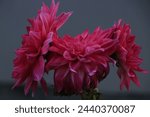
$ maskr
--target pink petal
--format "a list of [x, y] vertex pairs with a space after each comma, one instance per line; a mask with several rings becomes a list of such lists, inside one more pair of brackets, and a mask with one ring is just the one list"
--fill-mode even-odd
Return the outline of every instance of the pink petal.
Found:
[[75, 60], [75, 58], [67, 51], [65, 51], [63, 55], [65, 59], [70, 60]]
[[33, 70], [34, 80], [36, 81], [40, 81], [42, 79], [44, 72], [44, 68], [45, 62], [43, 56], [40, 56], [37, 61], [35, 65]]
[[38, 83], [37, 81], [33, 81], [32, 86], [32, 96], [33, 98], [37, 89]]
[[140, 86], [140, 83], [134, 71], [130, 70], [129, 70], [128, 74], [130, 79], [138, 86]]
[[44, 25], [42, 25], [42, 29], [41, 34], [42, 34], [42, 38], [46, 38], [47, 34], [47, 32]]
[[82, 88], [83, 84], [82, 86], [83, 80], [83, 76], [82, 78], [79, 74], [75, 73], [71, 73], [71, 76], [73, 84], [75, 89], [78, 93], [82, 91]]
[[54, 47], [56, 46], [51, 46], [49, 49], [50, 52], [54, 52], [59, 54], [62, 55], [64, 51], [59, 49], [60, 48]]
[[[23, 77], [19, 79], [17, 79], [17, 80], [13, 86], [12, 89], [13, 89], [21, 85], [26, 79]], [[16, 77], [14, 76], [13, 76], [14, 78]]]
[[89, 76], [91, 76], [95, 75], [95, 74], [97, 71], [97, 66], [91, 63], [92, 64], [88, 63], [90, 64], [84, 64], [84, 66]]
[[43, 47], [41, 49], [43, 55], [47, 53], [49, 49], [49, 45], [52, 41], [52, 38], [53, 34], [54, 33], [50, 32], [47, 37], [47, 38], [44, 42]]
[[97, 87], [98, 81], [96, 77], [91, 77], [90, 88], [95, 89]]
[[49, 12], [49, 9], [47, 5], [43, 2], [41, 9], [42, 14], [44, 12]]
[[48, 71], [48, 70], [53, 68], [54, 69], [66, 64], [67, 64], [67, 62], [62, 56], [58, 55], [52, 54], [52, 56], [50, 56], [50, 58], [47, 63], [45, 69], [46, 67], [46, 71]]
[[131, 80], [139, 87], [140, 86], [140, 82], [136, 76], [135, 77], [131, 77]]
[[71, 16], [72, 12], [67, 12], [69, 13], [63, 13], [57, 17], [56, 22], [55, 21], [54, 26], [56, 27], [56, 31], [57, 30], [67, 21], [70, 16]]
[[85, 76], [83, 82], [84, 80], [83, 85], [84, 86], [83, 89], [89, 89], [90, 87], [90, 76], [86, 75]]
[[30, 89], [32, 85], [33, 80], [32, 77], [28, 77], [26, 83], [24, 90], [26, 96], [28, 94]]
[[74, 83], [71, 77], [71, 76], [70, 72], [69, 75], [68, 73], [65, 79], [64, 78], [64, 83], [63, 90], [60, 92], [63, 92], [65, 94], [72, 94], [76, 93], [75, 86], [74, 88]]
[[81, 34], [78, 35], [74, 38], [80, 38], [80, 37], [84, 39], [88, 36], [89, 30], [88, 29], [86, 30]]
[[96, 44], [92, 46], [87, 46], [85, 50], [86, 55], [89, 55], [96, 52], [104, 52], [104, 49], [99, 46], [101, 45]]
[[56, 18], [56, 16], [59, 6], [60, 3], [58, 1], [52, 11], [50, 10], [49, 14], [50, 14], [51, 21], [56, 20], [53, 18]]
[[56, 70], [55, 69], [54, 76], [54, 82], [55, 88], [59, 94], [61, 92], [64, 86], [64, 80], [68, 74], [69, 73], [69, 69], [68, 71], [67, 67], [62, 67], [60, 68]]
[[44, 90], [46, 97], [48, 94], [48, 89], [46, 81], [42, 78], [40, 82], [43, 89], [43, 92]]
[[32, 26], [34, 26], [34, 19], [29, 18], [28, 21], [31, 25]]
[[49, 12], [50, 16], [51, 14], [51, 19], [56, 17], [56, 14], [58, 10], [59, 4], [59, 3], [58, 1], [55, 5], [55, 1], [53, 0], [52, 1]]
[[121, 90], [122, 90], [124, 86], [125, 86], [128, 91], [129, 91], [130, 83], [130, 78], [126, 75], [128, 74], [122, 74], [122, 78], [121, 76], [122, 80], [120, 86]]
[[81, 65], [82, 64], [78, 61], [79, 62], [70, 62], [69, 65], [70, 71], [77, 73], [78, 73], [79, 69]]
[[41, 13], [40, 16], [41, 22], [42, 20], [42, 25], [43, 25], [46, 31], [47, 32], [48, 32], [50, 28], [49, 23], [50, 18], [48, 14], [46, 13]]

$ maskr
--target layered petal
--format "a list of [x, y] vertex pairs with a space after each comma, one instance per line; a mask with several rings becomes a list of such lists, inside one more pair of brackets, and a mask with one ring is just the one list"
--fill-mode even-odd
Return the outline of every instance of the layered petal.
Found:
[[27, 34], [25, 34], [21, 37], [23, 38], [21, 47], [16, 51], [16, 57], [13, 63], [14, 63], [14, 67], [12, 75], [15, 81], [15, 83], [13, 87], [14, 88], [21, 85], [21, 84], [25, 82], [25, 88], [24, 90], [25, 94], [29, 94], [28, 93], [31, 88], [33, 92], [33, 96], [35, 92], [36, 91], [38, 82], [40, 82], [41, 85], [46, 94], [46, 96], [48, 92], [46, 82], [43, 77], [44, 73], [46, 72], [45, 69], [45, 65], [51, 44], [53, 39], [53, 35], [57, 36], [57, 30], [67, 21], [71, 14], [71, 12], [64, 13], [66, 12], [61, 13], [61, 15], [57, 16], [58, 6], [59, 8], [59, 2], [57, 3], [53, 0], [52, 1], [50, 8], [45, 4], [43, 2], [43, 4], [36, 17], [32, 19], [29, 19], [30, 26], [27, 26]]
[[113, 62], [109, 56], [115, 52], [117, 41], [111, 40], [113, 39], [106, 38], [105, 34], [103, 30], [99, 28], [97, 28], [94, 32], [90, 34], [87, 29], [86, 31], [85, 31], [81, 34], [74, 37], [67, 35], [62, 38], [58, 37], [53, 38], [53, 43], [49, 50], [50, 53], [49, 58], [46, 65], [47, 71], [53, 69], [54, 69], [55, 73], [54, 77], [55, 81], [54, 83], [55, 87], [55, 91], [60, 94], [78, 94], [83, 92], [83, 90], [92, 89], [96, 88], [99, 82], [104, 79], [107, 75], [109, 71], [109, 62]]
[[116, 24], [111, 28], [108, 30], [107, 30], [109, 33], [108, 37], [114, 39], [112, 40], [117, 40], [119, 41], [119, 45], [118, 45], [116, 50], [113, 54], [112, 57], [116, 62], [116, 66], [117, 64], [118, 69], [117, 73], [121, 80], [120, 88], [123, 89], [124, 85], [129, 91], [130, 83], [130, 81], [132, 81], [138, 86], [140, 86], [140, 81], [139, 83], [138, 77], [137, 77], [135, 72], [137, 71], [145, 73], [147, 72], [141, 68], [140, 67], [139, 65], [142, 63], [142, 59], [138, 57], [140, 53], [141, 47], [136, 44], [135, 41], [135, 37], [131, 32], [130, 26], [127, 24], [123, 24], [122, 26], [122, 22], [120, 19], [117, 24]]

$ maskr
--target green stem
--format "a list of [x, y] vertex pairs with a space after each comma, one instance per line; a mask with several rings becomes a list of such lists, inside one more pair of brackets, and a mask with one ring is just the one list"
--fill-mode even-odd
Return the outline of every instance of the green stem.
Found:
[[84, 90], [81, 94], [81, 99], [84, 100], [99, 100], [101, 97], [101, 93], [97, 90], [99, 89], [91, 89], [87, 90]]

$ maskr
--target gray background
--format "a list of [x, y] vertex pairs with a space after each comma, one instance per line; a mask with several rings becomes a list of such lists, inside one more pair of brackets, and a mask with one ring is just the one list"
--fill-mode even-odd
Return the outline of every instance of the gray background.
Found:
[[[63, 11], [73, 11], [73, 14], [67, 23], [60, 29], [59, 34], [62, 35], [67, 33], [73, 36], [83, 31], [88, 28], [92, 32], [98, 25], [104, 29], [110, 27], [121, 18], [126, 22], [130, 24], [132, 29], [132, 33], [136, 35], [136, 41], [142, 48], [141, 58], [145, 59], [141, 66], [146, 69], [150, 71], [150, 55], [148, 51], [150, 51], [150, 10], [150, 0], [60, 0], [60, 4], [59, 13]], [[36, 16], [38, 10], [41, 7], [42, 1], [50, 6], [51, 0], [0, 0], [0, 58], [0, 85], [3, 86], [5, 85], [9, 87], [8, 90], [12, 86], [13, 82], [11, 74], [13, 67], [12, 60], [14, 59], [15, 55], [14, 51], [21, 46], [21, 35], [27, 32], [25, 28], [28, 23], [27, 18]], [[120, 82], [119, 78], [116, 74], [116, 69], [112, 67], [111, 71], [109, 75], [105, 80], [101, 82], [100, 86], [99, 86], [102, 92], [120, 92], [119, 86]], [[141, 83], [141, 88], [136, 87], [132, 82], [131, 84], [130, 93], [135, 93], [142, 94], [143, 92], [149, 94], [150, 92], [150, 79], [149, 74], [146, 75], [138, 73], [139, 79]], [[45, 76], [48, 80], [49, 84], [52, 84], [52, 73], [47, 76]], [[3, 96], [9, 92], [3, 90]], [[120, 93], [122, 94], [128, 92], [125, 90]], [[1, 92], [2, 88], [0, 90], [0, 96], [2, 96]], [[22, 88], [20, 92], [24, 92]]]

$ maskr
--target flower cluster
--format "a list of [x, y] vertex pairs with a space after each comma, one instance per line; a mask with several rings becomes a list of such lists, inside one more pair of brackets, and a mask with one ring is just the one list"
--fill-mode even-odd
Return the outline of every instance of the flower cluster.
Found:
[[81, 93], [85, 90], [95, 89], [101, 80], [102, 81], [108, 75], [109, 71], [109, 63], [115, 64], [118, 68], [117, 73], [121, 80], [121, 89], [125, 86], [128, 90], [130, 85], [130, 79], [139, 86], [140, 83], [136, 75], [135, 71], [137, 71], [145, 73], [146, 71], [140, 68], [139, 66], [142, 62], [142, 60], [139, 56], [141, 48], [135, 43], [135, 36], [131, 34], [131, 30], [129, 24], [122, 24], [121, 20], [111, 28], [104, 30], [99, 27], [95, 29], [93, 33], [91, 33], [87, 30], [80, 34], [74, 37], [67, 35], [60, 37], [57, 32], [60, 27], [66, 22], [72, 13], [71, 12], [63, 13], [58, 16], [56, 16], [57, 11], [59, 6], [59, 2], [55, 4], [54, 0], [53, 0], [50, 8], [44, 4], [36, 17], [32, 19], [29, 19], [30, 26], [27, 26], [27, 34], [23, 35], [22, 45], [16, 52], [16, 57], [14, 60], [14, 69], [12, 75], [15, 80], [14, 88], [19, 86], [25, 82], [25, 89], [24, 87], [25, 94], [28, 94], [30, 89], [32, 90], [33, 96], [37, 88], [38, 83], [40, 83], [46, 95], [48, 92], [48, 90], [46, 82], [43, 77], [44, 73], [48, 73], [50, 70], [54, 70], [54, 84], [55, 92], [59, 94], [77, 94]]

